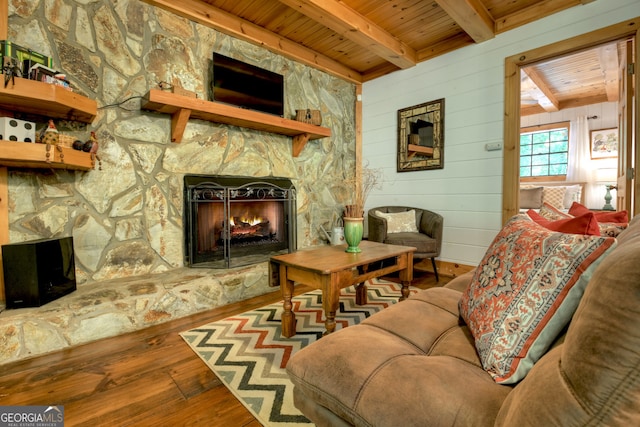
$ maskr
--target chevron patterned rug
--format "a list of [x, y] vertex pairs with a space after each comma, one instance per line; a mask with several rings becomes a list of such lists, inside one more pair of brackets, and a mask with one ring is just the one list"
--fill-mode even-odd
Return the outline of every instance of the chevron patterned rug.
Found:
[[[320, 290], [316, 290], [293, 298], [293, 309], [296, 314], [297, 334], [290, 338], [281, 337], [280, 317], [283, 310], [281, 302], [215, 322], [181, 333], [184, 340], [253, 415], [265, 426], [308, 426], [313, 425], [293, 406], [292, 385], [285, 371], [285, 367], [289, 359], [295, 352], [320, 338], [325, 329]], [[336, 314], [337, 330], [360, 322], [371, 315], [397, 302], [400, 295], [401, 285], [387, 281], [375, 279], [367, 282], [369, 304], [361, 306], [355, 305], [355, 287], [349, 287], [341, 291], [339, 313]], [[416, 292], [417, 288], [411, 288], [411, 293]]]

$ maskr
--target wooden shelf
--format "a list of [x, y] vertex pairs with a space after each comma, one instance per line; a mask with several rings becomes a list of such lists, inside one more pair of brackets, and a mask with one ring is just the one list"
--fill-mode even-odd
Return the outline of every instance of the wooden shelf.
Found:
[[92, 123], [97, 116], [97, 105], [96, 101], [83, 96], [56, 85], [16, 77], [13, 81], [9, 81], [8, 85], [4, 88], [4, 79], [0, 85], [0, 107], [12, 112], [19, 112], [40, 115], [47, 118], [55, 118], [71, 120], [87, 123]]
[[293, 137], [292, 153], [294, 158], [298, 156], [308, 141], [331, 136], [331, 129], [251, 110], [239, 108], [228, 105], [176, 94], [152, 88], [145, 97], [141, 108], [172, 115], [171, 137], [173, 142], [181, 142], [184, 130], [189, 119], [193, 118], [274, 133]]
[[[47, 119], [52, 118], [71, 120], [91, 124], [97, 116], [97, 102], [59, 86], [16, 77], [4, 85], [4, 75], [0, 74], [2, 78], [0, 85], [0, 109], [7, 113], [23, 113], [42, 116]], [[0, 140], [0, 245], [9, 242], [8, 198], [7, 167], [34, 168], [49, 168], [79, 170], [89, 170], [94, 168], [94, 156], [69, 148], [48, 146], [41, 144]], [[0, 301], [5, 301], [4, 278], [0, 273]], [[0, 255], [0, 271], [2, 261]]]
[[95, 162], [94, 158], [91, 154], [70, 148], [36, 143], [17, 142], [0, 140], [0, 165], [4, 166], [28, 168], [47, 168], [77, 170], [90, 170], [94, 168]]

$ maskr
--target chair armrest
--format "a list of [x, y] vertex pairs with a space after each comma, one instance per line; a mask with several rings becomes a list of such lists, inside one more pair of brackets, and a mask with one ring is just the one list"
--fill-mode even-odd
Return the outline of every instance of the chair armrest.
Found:
[[379, 217], [371, 212], [368, 212], [368, 240], [382, 243], [387, 237], [387, 223], [386, 219]]
[[431, 211], [422, 209], [422, 215], [420, 221], [419, 227], [419, 231], [423, 233], [436, 240], [438, 246], [437, 251], [439, 256], [441, 248], [442, 243], [443, 227], [443, 218], [441, 215]]

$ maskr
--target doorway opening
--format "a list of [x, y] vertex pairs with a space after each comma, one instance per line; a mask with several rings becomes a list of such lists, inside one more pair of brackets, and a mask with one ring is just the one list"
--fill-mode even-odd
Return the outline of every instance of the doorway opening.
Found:
[[[519, 174], [520, 166], [519, 161], [520, 149], [521, 105], [520, 101], [521, 93], [521, 70], [528, 65], [545, 61], [614, 41], [627, 38], [637, 40], [637, 26], [635, 21], [627, 21], [612, 26], [550, 45], [506, 58], [505, 63], [505, 111], [504, 134], [503, 189], [503, 205], [502, 220], [503, 224], [514, 215], [518, 213], [519, 197]], [[629, 159], [634, 166], [639, 163], [636, 135], [638, 134], [638, 122], [637, 118], [638, 106], [638, 73], [629, 76], [633, 81], [633, 86], [636, 92], [629, 108], [631, 120], [621, 118], [627, 122], [620, 124], [621, 133], [620, 140], [624, 139], [623, 130], [630, 138], [628, 142], [634, 153]], [[633, 179], [633, 170], [626, 171], [628, 182], [628, 187], [632, 193], [633, 204], [629, 209], [630, 216], [640, 212], [638, 180]], [[638, 58], [638, 45], [634, 42], [634, 57]]]

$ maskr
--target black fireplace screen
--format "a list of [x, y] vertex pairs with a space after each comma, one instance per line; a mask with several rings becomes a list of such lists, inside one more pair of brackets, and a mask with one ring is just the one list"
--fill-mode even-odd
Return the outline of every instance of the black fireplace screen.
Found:
[[296, 195], [295, 188], [290, 180], [283, 178], [266, 178], [188, 175], [184, 177], [185, 222], [185, 261], [188, 266], [196, 267], [227, 268], [257, 263], [268, 260], [272, 255], [296, 251]]

